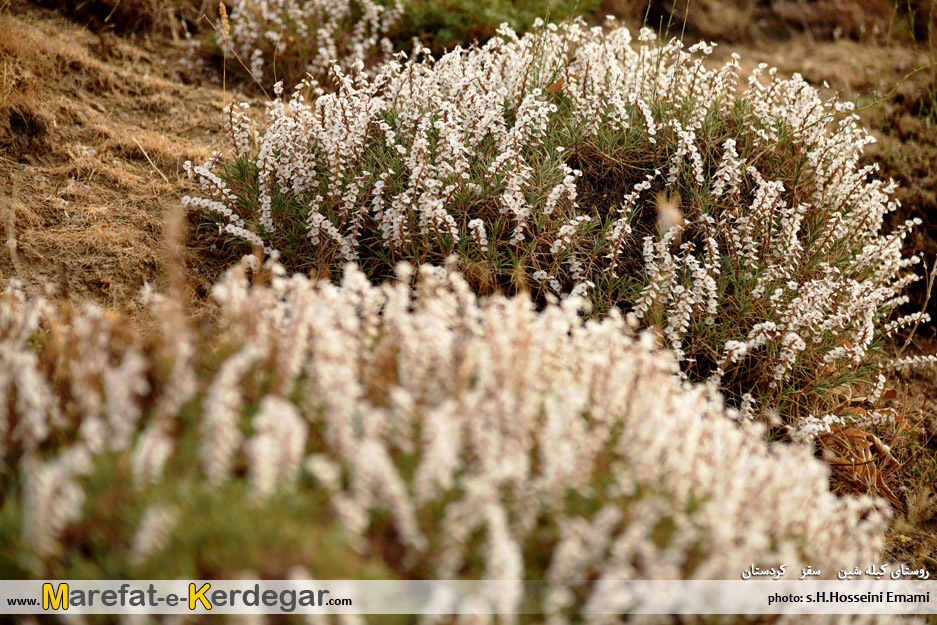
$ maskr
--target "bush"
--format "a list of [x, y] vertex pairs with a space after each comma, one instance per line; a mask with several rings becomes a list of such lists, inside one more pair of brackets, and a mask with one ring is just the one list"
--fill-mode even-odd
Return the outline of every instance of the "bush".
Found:
[[309, 72], [319, 81], [329, 82], [329, 67], [334, 61], [338, 68], [347, 70], [359, 61], [370, 67], [388, 59], [393, 51], [410, 50], [415, 39], [436, 54], [456, 46], [465, 46], [490, 39], [503, 22], [520, 31], [526, 30], [539, 15], [550, 15], [559, 19], [595, 10], [598, 5], [597, 0], [539, 0], [535, 2], [519, 2], [512, 0], [448, 0], [444, 2], [431, 2], [424, 0], [355, 0], [338, 2], [323, 0], [228, 0], [231, 7], [229, 45], [238, 55], [240, 62], [231, 64], [233, 70], [243, 72], [248, 68], [255, 79], [267, 85], [282, 79], [289, 87], [301, 81]]
[[214, 287], [218, 319], [200, 332], [187, 328], [173, 299], [148, 296], [153, 335], [93, 306], [69, 313], [12, 289], [0, 299], [0, 406], [3, 412], [1, 536], [5, 578], [231, 578], [246, 570], [277, 580], [299, 565], [318, 578], [545, 579], [559, 592], [567, 579], [730, 579], [751, 565], [821, 568], [825, 575], [880, 556], [885, 518], [868, 499], [837, 498], [827, 490], [828, 469], [804, 447], [766, 445], [761, 425], [736, 425], [712, 388], [683, 386], [674, 378], [675, 361], [646, 334], [634, 336], [620, 314], [583, 322], [576, 297], [537, 310], [527, 297], [477, 299], [457, 272], [440, 268], [399, 269], [401, 281], [376, 288], [352, 265], [340, 286], [285, 273], [275, 264], [251, 275], [244, 261]]
[[294, 85], [308, 73], [321, 78], [327, 78], [327, 71], [333, 61], [344, 70], [361, 61], [374, 61], [388, 56], [393, 51], [393, 44], [386, 36], [399, 20], [402, 9], [402, 0], [394, 0], [386, 6], [373, 0], [330, 1], [326, 0], [231, 0], [230, 27], [218, 37], [238, 55], [239, 63], [232, 65], [232, 69], [248, 69], [255, 80], [271, 85], [277, 79], [283, 79]]
[[[457, 46], [467, 46], [490, 39], [503, 22], [520, 31], [527, 30], [538, 16], [547, 15], [558, 20], [598, 10], [599, 0], [447, 0], [441, 3], [422, 0], [208, 0], [87, 0], [77, 3], [58, 0], [40, 0], [45, 5], [60, 8], [95, 29], [114, 29], [119, 32], [160, 31], [186, 36], [209, 30], [208, 25], [215, 25], [220, 31], [209, 33], [232, 74], [269, 86], [280, 80], [293, 87], [310, 73], [318, 80], [328, 83], [331, 64], [346, 71], [359, 61], [370, 67], [387, 60], [394, 51], [410, 51], [415, 39], [438, 54]], [[218, 10], [220, 5], [227, 7], [223, 19]]]
[[417, 60], [393, 60], [369, 78], [358, 65], [338, 78], [337, 91], [306, 102], [303, 96], [315, 83], [268, 104], [268, 123], [258, 142], [242, 104], [227, 111], [233, 154], [190, 169], [206, 196], [183, 200], [212, 214], [231, 241], [278, 251], [289, 270], [334, 276], [344, 262], [355, 261], [374, 282], [390, 277], [396, 262], [439, 263], [453, 253], [477, 293], [532, 291], [538, 302], [569, 293], [588, 296], [596, 312], [626, 310], [662, 333], [690, 379], [719, 381], [730, 402], [747, 413], [774, 406], [792, 420], [811, 415], [805, 436], [836, 421], [837, 392], [875, 382], [882, 337], [909, 320], [882, 326], [914, 276], [905, 270], [918, 259], [901, 257], [900, 246], [912, 222], [891, 233], [881, 233], [883, 216], [895, 208], [894, 184], [872, 178], [877, 166], [858, 167], [863, 147], [874, 140], [858, 126], [850, 104], [824, 100], [799, 76], [783, 81], [760, 65], [737, 95], [737, 59], [716, 70], [706, 67], [707, 43], [684, 50], [679, 40], [661, 44], [645, 29], [635, 45], [627, 29], [589, 29], [579, 21], [564, 27], [541, 25], [523, 38], [508, 30], [481, 48]]

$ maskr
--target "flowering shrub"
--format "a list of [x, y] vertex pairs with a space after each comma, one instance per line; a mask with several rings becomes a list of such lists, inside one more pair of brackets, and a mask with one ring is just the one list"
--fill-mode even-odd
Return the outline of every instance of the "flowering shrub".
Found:
[[227, 110], [233, 155], [188, 168], [204, 193], [183, 201], [211, 213], [232, 240], [279, 252], [289, 269], [333, 275], [344, 262], [356, 261], [373, 281], [388, 278], [399, 260], [438, 263], [453, 252], [477, 292], [531, 290], [541, 303], [550, 295], [585, 295], [599, 313], [618, 306], [661, 332], [691, 380], [718, 380], [732, 403], [748, 412], [774, 406], [793, 419], [813, 414], [806, 436], [837, 419], [832, 389], [875, 383], [875, 356], [883, 336], [916, 317], [883, 327], [883, 321], [904, 299], [901, 289], [916, 277], [906, 269], [918, 259], [901, 257], [901, 242], [914, 223], [883, 234], [882, 218], [898, 204], [889, 197], [896, 185], [872, 178], [877, 166], [858, 166], [863, 147], [874, 140], [857, 123], [851, 104], [823, 100], [799, 75], [784, 81], [760, 65], [739, 93], [737, 57], [718, 69], [706, 66], [710, 45], [700, 43], [685, 51], [679, 39], [660, 44], [648, 29], [634, 43], [627, 29], [589, 29], [578, 21], [563, 27], [541, 25], [523, 37], [506, 29], [484, 47], [416, 60], [394, 59], [369, 78], [358, 65], [336, 76], [338, 90], [307, 102], [302, 89], [268, 104], [268, 123], [258, 139], [242, 104]]
[[[560, 20], [572, 15], [594, 11], [598, 5], [596, 0], [555, 0], [518, 3], [506, 0], [449, 0], [445, 2], [431, 2], [423, 0], [228, 0], [231, 10], [228, 42], [256, 79], [272, 85], [276, 77], [293, 86], [309, 73], [326, 82], [332, 61], [345, 71], [359, 61], [368, 66], [387, 60], [394, 49], [409, 49], [414, 38], [438, 53], [459, 45], [465, 46], [491, 38], [503, 22], [519, 30], [527, 29], [538, 16], [548, 14]], [[237, 62], [231, 69], [242, 69]]]
[[273, 77], [286, 77], [293, 81], [299, 80], [308, 72], [323, 78], [334, 59], [340, 68], [347, 69], [355, 63], [383, 57], [390, 53], [394, 47], [386, 35], [399, 19], [403, 0], [393, 0], [386, 6], [371, 0], [231, 0], [230, 26], [221, 36], [230, 39], [229, 43], [256, 79], [271, 82]]
[[[736, 425], [711, 387], [682, 385], [673, 375], [677, 363], [646, 334], [634, 336], [620, 313], [584, 322], [577, 297], [537, 310], [528, 297], [495, 296], [481, 303], [461, 276], [443, 268], [400, 266], [400, 281], [376, 288], [352, 265], [340, 286], [293, 275], [270, 263], [250, 280], [247, 261], [237, 266], [213, 289], [219, 311], [211, 331], [187, 330], [173, 301], [149, 295], [154, 335], [134, 338], [126, 323], [92, 306], [69, 314], [12, 289], [0, 301], [0, 390], [3, 498], [0, 507], [0, 531], [6, 576], [140, 578], [236, 576], [242, 566], [278, 580], [296, 565], [319, 577], [400, 576], [405, 578], [545, 580], [556, 590], [543, 603], [544, 614], [578, 608], [561, 602], [564, 581], [591, 579], [733, 579], [752, 564], [820, 567], [825, 574], [878, 557], [886, 520], [869, 499], [837, 498], [827, 489], [828, 469], [804, 447], [765, 444], [761, 424]], [[521, 599], [506, 588], [507, 607]]]

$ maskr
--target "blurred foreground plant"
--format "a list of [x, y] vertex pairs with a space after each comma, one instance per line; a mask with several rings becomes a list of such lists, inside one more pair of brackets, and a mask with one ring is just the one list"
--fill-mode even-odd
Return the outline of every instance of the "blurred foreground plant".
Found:
[[[544, 614], [576, 613], [584, 604], [565, 602], [568, 580], [734, 578], [753, 563], [819, 566], [825, 573], [878, 558], [886, 517], [869, 498], [837, 498], [827, 490], [828, 469], [804, 447], [767, 445], [761, 424], [738, 424], [712, 388], [678, 383], [674, 359], [646, 333], [636, 336], [616, 311], [601, 320], [582, 320], [579, 297], [537, 310], [527, 297], [477, 299], [462, 276], [447, 268], [398, 266], [399, 281], [375, 287], [352, 265], [340, 285], [286, 274], [280, 266], [248, 257], [214, 287], [218, 318], [199, 332], [185, 324], [177, 301], [148, 293], [149, 322], [135, 326], [92, 306], [79, 310], [57, 308], [14, 287], [0, 298], [0, 450], [2, 574], [11, 579], [26, 576], [74, 578], [236, 577], [244, 568], [281, 580], [297, 565], [313, 576], [546, 580], [553, 590], [536, 609]], [[521, 599], [506, 581], [502, 607], [513, 610]]]

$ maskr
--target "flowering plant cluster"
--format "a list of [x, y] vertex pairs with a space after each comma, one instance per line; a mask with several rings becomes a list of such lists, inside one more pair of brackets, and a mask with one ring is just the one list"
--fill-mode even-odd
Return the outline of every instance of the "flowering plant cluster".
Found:
[[240, 60], [229, 65], [234, 71], [248, 69], [254, 79], [268, 86], [279, 79], [293, 86], [309, 74], [327, 83], [332, 62], [345, 71], [360, 60], [369, 69], [389, 59], [394, 49], [409, 49], [415, 40], [439, 53], [460, 45], [464, 46], [491, 38], [503, 22], [521, 31], [529, 28], [537, 16], [548, 15], [559, 21], [572, 15], [590, 13], [598, 8], [598, 0], [536, 0], [519, 3], [508, 0], [452, 0], [442, 3], [419, 0], [230, 0], [231, 13], [227, 26], [223, 25], [219, 38], [223, 52], [235, 52]]
[[[569, 592], [569, 579], [732, 579], [753, 563], [819, 567], [826, 573], [880, 556], [886, 517], [869, 498], [837, 497], [828, 490], [828, 468], [804, 447], [766, 444], [762, 424], [738, 423], [711, 386], [691, 386], [675, 378], [676, 361], [648, 333], [636, 334], [616, 310], [601, 320], [583, 320], [581, 297], [537, 308], [527, 296], [478, 298], [455, 268], [398, 266], [398, 281], [376, 287], [352, 264], [340, 285], [311, 279], [249, 256], [214, 287], [217, 319], [199, 331], [181, 322], [176, 300], [147, 294], [150, 323], [135, 333], [127, 323], [91, 305], [79, 311], [60, 310], [13, 287], [0, 298], [0, 478], [4, 484], [0, 528], [6, 576], [95, 577], [236, 576], [235, 564], [281, 579], [294, 567], [306, 567], [305, 575], [348, 577], [377, 574], [429, 579], [547, 580], [552, 589], [539, 609], [549, 616], [583, 609]], [[514, 611], [522, 597], [506, 581], [500, 607]]]
[[476, 292], [531, 290], [538, 302], [570, 294], [588, 297], [598, 313], [618, 307], [660, 331], [690, 379], [718, 381], [732, 404], [752, 413], [774, 406], [793, 419], [812, 416], [809, 436], [835, 420], [832, 389], [876, 383], [876, 353], [884, 336], [917, 319], [916, 315], [884, 326], [914, 274], [907, 269], [919, 259], [902, 257], [900, 244], [915, 222], [883, 233], [883, 216], [896, 208], [893, 183], [875, 179], [876, 165], [859, 166], [863, 148], [874, 139], [858, 125], [850, 103], [824, 99], [798, 75], [784, 81], [762, 64], [740, 88], [737, 56], [716, 69], [706, 63], [712, 45], [700, 43], [685, 51], [680, 41], [660, 42], [645, 28], [635, 42], [627, 28], [590, 28], [574, 20], [563, 26], [538, 24], [522, 37], [505, 28], [487, 45], [432, 58], [418, 52], [412, 60], [397, 56], [369, 77], [359, 63], [333, 76], [336, 91], [305, 100], [316, 80], [268, 104], [266, 127], [258, 135], [242, 105], [227, 109], [233, 152], [198, 166], [186, 165], [204, 193], [183, 200], [211, 214], [231, 239], [279, 253], [289, 269], [333, 276], [345, 262], [356, 261], [373, 281], [389, 277], [398, 261], [438, 263], [453, 253]]
[[346, 69], [355, 63], [380, 59], [388, 55], [394, 47], [386, 36], [399, 19], [402, 9], [402, 0], [394, 0], [386, 6], [373, 0], [231, 0], [230, 26], [225, 25], [221, 37], [225, 38], [255, 79], [270, 82], [273, 76], [299, 78], [308, 73], [323, 77], [333, 62]]

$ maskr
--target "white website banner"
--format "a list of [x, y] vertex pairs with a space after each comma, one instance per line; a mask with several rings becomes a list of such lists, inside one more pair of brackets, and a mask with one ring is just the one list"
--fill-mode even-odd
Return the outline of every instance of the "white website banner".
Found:
[[541, 582], [502, 580], [475, 581], [233, 580], [133, 580], [111, 581], [22, 580], [0, 581], [0, 614], [72, 613], [77, 614], [440, 614], [750, 614], [937, 614], [937, 581], [903, 580], [868, 580], [842, 581], [753, 579], [745, 581], [610, 581], [573, 583], [562, 587]]

